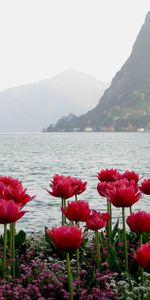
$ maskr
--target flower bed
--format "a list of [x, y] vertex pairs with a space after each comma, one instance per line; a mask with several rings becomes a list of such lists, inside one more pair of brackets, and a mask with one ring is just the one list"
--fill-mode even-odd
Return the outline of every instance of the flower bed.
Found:
[[[35, 234], [27, 237], [24, 231], [15, 232], [15, 222], [25, 214], [24, 206], [35, 197], [29, 196], [19, 180], [8, 177], [0, 177], [0, 223], [4, 225], [4, 235], [1, 236], [0, 243], [0, 299], [28, 299], [37, 299], [41, 300], [48, 299], [76, 299], [83, 300], [100, 299], [104, 300], [108, 299], [139, 299], [143, 300], [150, 299], [150, 275], [149, 271], [150, 263], [150, 212], [140, 211], [136, 213], [132, 212], [134, 203], [140, 200], [142, 194], [150, 195], [150, 179], [144, 179], [140, 184], [139, 175], [133, 171], [127, 171], [122, 174], [113, 169], [99, 171], [98, 176], [98, 181], [97, 190], [107, 203], [107, 212], [103, 213], [91, 209], [87, 201], [78, 199], [80, 194], [84, 192], [86, 188], [86, 183], [81, 180], [70, 176], [66, 177], [62, 175], [54, 175], [48, 191], [50, 195], [61, 199], [61, 212], [62, 210], [61, 226], [54, 228], [45, 228], [45, 231], [39, 235]], [[112, 225], [112, 205], [121, 208], [122, 224], [120, 227], [119, 219], [113, 228]], [[71, 202], [67, 200], [75, 195], [75, 200]], [[125, 217], [125, 210], [128, 211], [128, 218]], [[125, 230], [128, 224], [128, 231]]]

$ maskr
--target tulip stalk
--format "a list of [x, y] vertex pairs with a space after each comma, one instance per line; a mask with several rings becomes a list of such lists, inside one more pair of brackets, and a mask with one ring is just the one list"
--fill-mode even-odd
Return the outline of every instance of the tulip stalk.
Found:
[[12, 242], [13, 244], [12, 239], [12, 223], [10, 223], [10, 241], [9, 245], [10, 249], [10, 253], [12, 256]]
[[98, 230], [95, 230], [95, 237], [96, 247], [97, 261], [97, 267], [100, 267], [101, 261], [101, 255], [100, 248], [99, 235]]
[[3, 245], [3, 277], [5, 280], [6, 276], [6, 256], [7, 242], [7, 224], [4, 224], [4, 230]]
[[112, 218], [112, 207], [111, 203], [107, 198], [107, 211], [110, 215], [110, 221], [109, 219], [106, 229], [107, 227], [107, 233], [109, 244], [110, 246], [110, 241], [112, 226], [112, 220], [111, 222]]
[[112, 205], [110, 201], [109, 202], [109, 208], [110, 218], [109, 222], [110, 226], [110, 235], [112, 231]]
[[10, 250], [11, 264], [11, 271], [12, 273], [13, 265], [13, 254], [12, 256], [13, 250], [13, 223], [10, 223], [10, 241], [9, 246]]
[[[76, 266], [77, 274], [77, 278], [79, 278], [79, 272], [80, 258], [80, 254], [79, 249], [80, 248], [76, 249], [76, 264], [77, 262]], [[77, 221], [75, 221], [77, 227], [79, 228], [79, 222]]]
[[124, 251], [125, 265], [125, 269], [127, 273], [128, 271], [128, 256], [127, 243], [126, 232], [125, 217], [125, 207], [122, 207], [122, 213], [123, 227], [123, 235], [124, 247]]
[[[61, 198], [61, 207], [64, 208], [66, 207], [66, 203], [64, 198]], [[62, 225], [64, 225], [66, 220], [66, 218], [64, 214], [63, 213], [62, 211]]]
[[14, 279], [15, 277], [15, 223], [12, 223], [12, 275]]
[[70, 265], [70, 259], [69, 252], [66, 252], [66, 257], [67, 267], [68, 281], [69, 295], [69, 300], [73, 300], [73, 290], [72, 281], [72, 277]]

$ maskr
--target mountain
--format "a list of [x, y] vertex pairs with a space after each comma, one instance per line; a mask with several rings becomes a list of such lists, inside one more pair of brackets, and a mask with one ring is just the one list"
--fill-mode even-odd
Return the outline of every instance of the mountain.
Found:
[[61, 115], [65, 115], [73, 111], [77, 115], [83, 114], [97, 104], [99, 99], [99, 94], [103, 94], [108, 84], [100, 81], [92, 76], [72, 70], [68, 70], [50, 79], [42, 80], [36, 83], [7, 89], [0, 92], [0, 131], [41, 131], [49, 122], [54, 123]]
[[118, 130], [127, 131], [134, 131], [143, 128], [150, 130], [150, 12], [147, 13], [144, 24], [139, 33], [133, 46], [131, 54], [119, 72], [117, 72], [111, 83], [110, 87], [106, 90], [95, 108], [82, 115], [79, 117], [73, 116], [72, 120], [69, 121], [60, 119], [56, 124], [56, 131], [61, 129], [63, 131], [71, 130], [88, 131], [120, 131]]

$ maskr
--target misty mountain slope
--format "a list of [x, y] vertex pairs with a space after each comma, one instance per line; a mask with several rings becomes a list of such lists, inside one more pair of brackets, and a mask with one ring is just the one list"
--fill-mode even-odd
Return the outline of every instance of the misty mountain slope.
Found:
[[[140, 31], [133, 46], [132, 51], [130, 56], [122, 67], [120, 71], [116, 73], [109, 88], [104, 93], [96, 107], [91, 110], [87, 113], [75, 119], [67, 125], [70, 130], [75, 127], [80, 129], [82, 131], [87, 126], [91, 126], [94, 131], [105, 130], [103, 129], [111, 128], [115, 130], [133, 130], [139, 127], [150, 129], [150, 12], [148, 12], [145, 22]], [[61, 123], [61, 127], [66, 129], [66, 124]]]
[[0, 92], [0, 131], [41, 131], [43, 127], [47, 126], [50, 122], [54, 122], [63, 115], [68, 114], [72, 112], [78, 115], [84, 113], [96, 105], [99, 99], [99, 94], [103, 94], [106, 87], [108, 87], [108, 83], [104, 83], [89, 75], [72, 70], [68, 70], [50, 79], [42, 80], [36, 83], [12, 88]]

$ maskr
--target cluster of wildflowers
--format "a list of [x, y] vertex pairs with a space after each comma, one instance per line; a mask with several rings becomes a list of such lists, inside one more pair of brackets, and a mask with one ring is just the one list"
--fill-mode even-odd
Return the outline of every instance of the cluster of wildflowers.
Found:
[[[20, 273], [20, 277], [13, 280], [13, 281], [9, 278], [8, 282], [2, 280], [0, 283], [0, 300], [13, 299], [23, 300], [21, 299], [33, 300], [37, 299], [40, 300], [44, 300], [49, 299], [53, 300], [58, 299], [69, 299], [69, 295], [67, 287], [67, 277], [65, 265], [65, 262], [60, 260], [56, 258], [45, 258], [43, 263], [43, 259], [39, 258], [33, 258], [33, 253], [32, 255], [27, 257], [30, 262], [31, 263], [27, 263], [26, 255], [21, 258]], [[97, 295], [102, 295], [104, 300], [113, 299], [117, 299], [117, 293], [112, 290], [110, 286], [110, 283], [114, 273], [107, 271], [101, 272], [97, 270], [96, 274], [95, 283], [95, 287], [89, 284], [90, 278], [87, 271], [83, 265], [80, 274], [80, 279], [75, 279], [73, 284], [74, 290], [74, 299], [82, 299], [86, 296], [87, 299], [96, 299]], [[76, 270], [73, 260], [71, 260], [71, 267], [74, 274], [75, 274]], [[34, 243], [38, 242], [35, 238]], [[38, 255], [35, 251], [34, 255]]]

